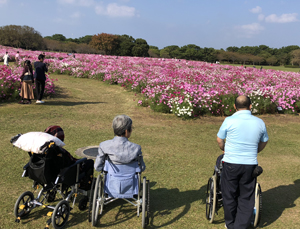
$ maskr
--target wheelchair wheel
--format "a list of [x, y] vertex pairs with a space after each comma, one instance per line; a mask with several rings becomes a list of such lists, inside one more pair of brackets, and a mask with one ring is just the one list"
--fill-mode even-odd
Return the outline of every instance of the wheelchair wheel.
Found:
[[92, 220], [92, 213], [93, 199], [95, 187], [96, 178], [93, 178], [92, 184], [90, 192], [89, 202], [88, 215], [88, 221], [91, 222]]
[[59, 229], [64, 227], [68, 220], [70, 212], [70, 207], [68, 201], [64, 200], [61, 200], [56, 206], [52, 214], [52, 224], [55, 229]]
[[142, 204], [142, 228], [145, 228], [149, 223], [149, 219], [150, 201], [150, 191], [149, 180], [146, 181], [146, 177], [143, 177], [143, 187]]
[[20, 218], [24, 217], [30, 213], [31, 209], [32, 205], [31, 207], [30, 200], [31, 202], [34, 198], [33, 192], [27, 191], [20, 195], [15, 204], [14, 209], [14, 213], [17, 219], [19, 216]]
[[104, 202], [104, 183], [103, 179], [102, 174], [99, 174], [96, 181], [94, 193], [93, 199], [92, 214], [92, 225], [95, 226], [96, 226], [98, 218], [99, 212], [100, 209], [100, 215], [102, 214]]
[[216, 175], [214, 175], [209, 179], [207, 187], [206, 200], [206, 217], [209, 221], [211, 223], [213, 222], [215, 214], [217, 202], [216, 195], [216, 184], [217, 186], [216, 179]]
[[262, 207], [262, 195], [261, 188], [259, 183], [256, 183], [255, 196], [255, 204], [253, 214], [253, 221], [252, 225], [253, 227], [257, 227], [259, 223], [261, 215]]
[[87, 205], [87, 204], [89, 200], [87, 196], [84, 196], [79, 202], [78, 209], [82, 211], [86, 209]]

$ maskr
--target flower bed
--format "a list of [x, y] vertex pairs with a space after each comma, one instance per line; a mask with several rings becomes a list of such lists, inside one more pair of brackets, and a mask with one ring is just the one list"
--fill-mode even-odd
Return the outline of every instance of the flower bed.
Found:
[[[47, 57], [46, 62], [50, 63], [49, 71], [58, 74], [67, 74], [75, 77], [94, 78], [113, 84], [119, 84], [128, 89], [142, 94], [143, 98], [138, 101], [138, 105], [145, 106], [150, 106], [152, 110], [169, 113], [173, 113], [177, 116], [185, 118], [192, 118], [203, 114], [218, 115], [230, 115], [234, 113], [233, 104], [236, 96], [242, 94], [250, 96], [252, 100], [253, 108], [252, 112], [257, 114], [272, 113], [277, 112], [277, 107], [281, 107], [283, 113], [294, 113], [299, 112], [300, 100], [300, 74], [298, 73], [269, 70], [212, 64], [201, 62], [171, 59], [164, 59], [129, 57], [123, 57], [96, 55], [82, 54], [76, 54], [76, 58], [70, 57], [63, 53], [56, 53], [46, 52]], [[28, 58], [35, 61], [40, 52], [35, 52], [20, 50], [20, 63]], [[0, 59], [1, 57], [1, 46], [0, 48]]]

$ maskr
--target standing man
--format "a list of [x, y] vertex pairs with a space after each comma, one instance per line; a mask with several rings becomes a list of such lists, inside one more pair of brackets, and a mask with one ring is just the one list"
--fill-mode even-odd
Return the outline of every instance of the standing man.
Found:
[[48, 72], [48, 64], [45, 64], [44, 62], [45, 56], [42, 54], [41, 53], [38, 57], [38, 61], [34, 63], [35, 72], [34, 75], [36, 85], [37, 99], [36, 103], [45, 103], [42, 100], [44, 92], [45, 86], [46, 77], [45, 72]]
[[[265, 124], [262, 120], [256, 117], [251, 115], [251, 101], [249, 97], [243, 95], [237, 97], [235, 101], [234, 107], [237, 111], [231, 116], [226, 118], [221, 126], [217, 135], [217, 141], [220, 148], [224, 152], [221, 185], [225, 217], [225, 226], [229, 229], [246, 229], [250, 225], [254, 207], [255, 199], [255, 193], [256, 177], [251, 176], [258, 163], [257, 160], [257, 154], [265, 148], [268, 140], [268, 136]], [[224, 140], [224, 139], [226, 139], [226, 145]]]
[[8, 52], [5, 52], [7, 53], [3, 56], [4, 64], [4, 65], [9, 66], [9, 61], [10, 55], [9, 57]]

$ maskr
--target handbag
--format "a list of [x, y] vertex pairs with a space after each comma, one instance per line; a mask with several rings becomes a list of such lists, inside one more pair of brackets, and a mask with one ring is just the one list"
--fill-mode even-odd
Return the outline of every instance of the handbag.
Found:
[[23, 78], [23, 82], [28, 83], [32, 83], [33, 79], [33, 75], [31, 74], [29, 70], [27, 70], [29, 71], [25, 73]]

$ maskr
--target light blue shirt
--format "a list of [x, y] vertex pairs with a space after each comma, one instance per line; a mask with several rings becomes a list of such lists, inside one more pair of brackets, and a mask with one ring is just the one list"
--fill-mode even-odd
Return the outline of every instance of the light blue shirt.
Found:
[[94, 167], [96, 171], [100, 171], [103, 169], [105, 161], [105, 155], [108, 155], [111, 161], [116, 164], [127, 164], [134, 161], [138, 159], [139, 155], [140, 157], [141, 155], [140, 160], [142, 168], [142, 171], [144, 171], [146, 167], [142, 156], [141, 146], [137, 144], [130, 142], [126, 137], [122, 137], [116, 136], [113, 139], [105, 141], [99, 144], [98, 153], [94, 166]]
[[256, 117], [252, 115], [250, 110], [242, 110], [238, 111], [231, 116], [226, 118], [221, 126], [217, 135], [221, 140], [226, 138], [225, 149], [225, 153], [223, 159], [224, 162], [236, 164], [241, 164], [254, 165], [258, 164], [257, 160], [258, 146], [259, 142], [267, 142], [269, 138], [267, 132], [265, 124], [261, 119]]

